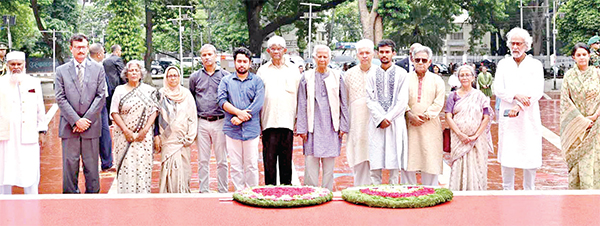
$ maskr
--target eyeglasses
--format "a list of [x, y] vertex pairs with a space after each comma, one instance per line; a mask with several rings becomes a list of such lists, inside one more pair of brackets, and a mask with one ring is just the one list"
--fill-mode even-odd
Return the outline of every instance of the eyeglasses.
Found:
[[129, 69], [126, 71], [131, 72], [140, 72], [140, 69]]
[[286, 48], [271, 48], [273, 47], [269, 48], [272, 52], [281, 52]]
[[72, 48], [80, 50], [86, 49], [89, 47], [87, 46], [73, 46]]
[[415, 63], [427, 63], [428, 61], [428, 59], [426, 58], [415, 58], [413, 59]]

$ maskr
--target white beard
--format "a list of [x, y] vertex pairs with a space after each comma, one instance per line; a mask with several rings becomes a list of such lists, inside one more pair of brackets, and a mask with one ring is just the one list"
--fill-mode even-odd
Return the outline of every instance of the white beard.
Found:
[[20, 73], [13, 73], [12, 71], [8, 71], [7, 76], [10, 76], [10, 82], [12, 85], [16, 85], [20, 84], [21, 81], [24, 75], [26, 75], [25, 70], [24, 68]]

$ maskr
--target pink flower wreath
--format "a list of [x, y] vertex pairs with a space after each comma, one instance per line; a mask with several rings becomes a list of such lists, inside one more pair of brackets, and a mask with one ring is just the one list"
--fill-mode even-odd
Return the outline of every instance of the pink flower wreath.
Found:
[[366, 205], [372, 207], [397, 208], [419, 208], [433, 206], [452, 200], [454, 194], [449, 189], [443, 188], [435, 188], [416, 185], [377, 185], [373, 186], [357, 187], [344, 189], [342, 192], [342, 197], [345, 201], [356, 204]]
[[247, 205], [262, 207], [294, 207], [316, 205], [331, 201], [333, 195], [328, 189], [324, 188], [308, 186], [290, 186], [286, 185], [278, 186], [270, 186], [259, 186], [245, 189], [234, 193], [233, 198], [234, 200]]

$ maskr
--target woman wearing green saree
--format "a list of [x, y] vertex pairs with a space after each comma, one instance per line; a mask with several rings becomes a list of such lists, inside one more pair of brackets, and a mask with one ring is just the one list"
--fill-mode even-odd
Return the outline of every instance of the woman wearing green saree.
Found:
[[492, 95], [492, 88], [493, 78], [491, 74], [487, 71], [487, 67], [482, 65], [481, 67], [480, 65], [480, 72], [477, 77], [477, 81], [479, 84], [480, 91], [482, 91], [487, 97], [491, 97]]
[[590, 49], [583, 43], [578, 43], [573, 47], [572, 56], [576, 63], [576, 66], [570, 69], [565, 75], [561, 90], [561, 114], [560, 118], [561, 122], [560, 127], [561, 143], [563, 154], [568, 166], [569, 178], [569, 189], [600, 189], [600, 123], [596, 123], [597, 119], [600, 114], [600, 71], [594, 67], [588, 66], [590, 58]]

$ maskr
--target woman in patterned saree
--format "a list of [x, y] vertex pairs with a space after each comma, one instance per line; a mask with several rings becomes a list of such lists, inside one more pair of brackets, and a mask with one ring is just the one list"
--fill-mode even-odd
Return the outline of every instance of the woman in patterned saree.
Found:
[[565, 161], [567, 162], [569, 175], [569, 189], [600, 189], [600, 148], [599, 123], [595, 123], [600, 115], [600, 71], [596, 68], [592, 66], [588, 66], [590, 58], [590, 49], [583, 43], [578, 43], [573, 47], [572, 56], [576, 63], [576, 66], [570, 69], [565, 75], [561, 90], [561, 105], [560, 125], [561, 145]]
[[197, 117], [195, 101], [189, 90], [180, 85], [180, 74], [178, 68], [171, 66], [166, 69], [163, 81], [164, 86], [160, 89], [159, 108], [160, 113], [159, 117], [160, 137], [162, 144], [160, 150], [162, 153], [159, 193], [190, 193], [191, 167], [191, 152], [190, 145], [194, 142], [197, 132]]
[[150, 193], [153, 155], [153, 129], [155, 119], [158, 113], [157, 102], [157, 93], [156, 89], [141, 82], [146, 73], [143, 66], [143, 62], [137, 60], [133, 60], [127, 63], [120, 76], [128, 82], [123, 85], [117, 86], [113, 95], [111, 106], [111, 116], [117, 126], [114, 129], [114, 147], [116, 159], [118, 189], [118, 193]]
[[472, 66], [465, 65], [458, 68], [457, 73], [462, 86], [455, 91], [450, 93], [448, 97], [445, 110], [446, 114], [446, 121], [449, 125], [451, 129], [451, 172], [449, 186], [450, 189], [455, 191], [474, 190], [486, 190], [487, 186], [487, 164], [488, 152], [493, 152], [492, 140], [490, 130], [490, 116], [494, 111], [489, 104], [489, 98], [479, 90], [472, 88], [471, 84], [474, 80], [475, 71]]

